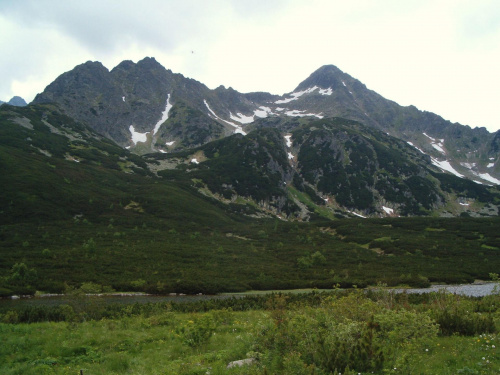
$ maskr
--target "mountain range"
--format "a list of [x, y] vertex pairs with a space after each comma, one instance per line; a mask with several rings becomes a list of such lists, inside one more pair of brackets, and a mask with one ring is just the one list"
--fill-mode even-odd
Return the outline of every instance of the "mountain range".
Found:
[[[500, 204], [500, 193], [496, 185], [500, 183], [500, 131], [491, 134], [484, 128], [472, 128], [447, 121], [435, 114], [421, 111], [414, 107], [402, 107], [370, 90], [362, 83], [332, 65], [323, 66], [298, 85], [293, 92], [280, 96], [263, 92], [243, 93], [221, 86], [212, 90], [199, 82], [167, 70], [153, 58], [146, 58], [136, 63], [124, 61], [110, 71], [98, 62], [87, 62], [60, 76], [35, 98], [31, 105], [31, 115], [49, 127], [50, 131], [67, 137], [66, 153], [58, 155], [68, 160], [89, 161], [93, 158], [74, 143], [84, 135], [68, 135], [64, 123], [50, 123], [47, 119], [48, 111], [60, 119], [64, 115], [87, 132], [91, 131], [130, 151], [119, 156], [135, 167], [126, 171], [162, 178], [193, 186], [205, 195], [229, 205], [241, 206], [241, 212], [257, 216], [276, 215], [284, 219], [310, 220], [316, 217], [330, 218], [356, 216], [368, 217], [429, 215], [448, 216], [497, 216]], [[12, 123], [27, 125], [26, 115], [9, 108]], [[38, 144], [35, 149], [46, 150], [47, 145]]]
[[212, 91], [199, 82], [168, 71], [149, 57], [135, 64], [125, 60], [110, 72], [98, 62], [87, 62], [60, 76], [27, 106], [0, 105], [0, 187], [0, 295], [33, 294], [38, 290], [59, 293], [90, 283], [103, 290], [140, 291], [151, 293], [213, 293], [254, 289], [326, 288], [384, 284], [425, 286], [432, 282], [462, 283], [485, 278], [498, 270], [500, 190], [498, 184], [498, 134], [447, 122], [438, 116], [390, 102], [332, 66], [321, 67], [291, 93], [281, 96], [264, 93], [241, 93], [221, 86]]
[[332, 65], [323, 66], [313, 73], [291, 93], [281, 96], [261, 92], [244, 94], [221, 86], [212, 91], [201, 83], [165, 69], [154, 58], [145, 58], [136, 64], [125, 60], [109, 72], [100, 62], [87, 62], [60, 76], [41, 93], [37, 95], [33, 103], [55, 102], [70, 116], [84, 123], [123, 146], [135, 149], [140, 153], [160, 151], [175, 151], [198, 146], [234, 133], [244, 133], [262, 119], [310, 118], [315, 119], [339, 117], [357, 121], [385, 132], [392, 136], [403, 140], [432, 157], [434, 165], [458, 175], [462, 175], [483, 183], [499, 183], [500, 171], [496, 164], [500, 149], [500, 132], [490, 133], [484, 128], [472, 128], [447, 121], [433, 113], [420, 111], [413, 106], [402, 107], [370, 90], [363, 84]]

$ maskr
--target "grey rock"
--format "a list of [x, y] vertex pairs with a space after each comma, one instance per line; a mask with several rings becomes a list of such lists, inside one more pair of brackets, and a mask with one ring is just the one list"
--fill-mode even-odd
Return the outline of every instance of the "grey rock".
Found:
[[254, 358], [246, 358], [248, 359], [244, 359], [230, 362], [227, 366], [228, 369], [232, 368], [245, 366], [248, 365], [252, 365], [256, 363], [258, 361]]

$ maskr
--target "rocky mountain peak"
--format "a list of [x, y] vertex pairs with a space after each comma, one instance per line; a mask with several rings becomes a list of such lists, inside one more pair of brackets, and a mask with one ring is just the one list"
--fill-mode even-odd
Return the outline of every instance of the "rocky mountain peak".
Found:
[[27, 105], [26, 101], [22, 98], [18, 96], [14, 96], [8, 103], [11, 105], [16, 106], [25, 106]]
[[[15, 96], [10, 99], [10, 101], [6, 103], [13, 106], [16, 106], [21, 107], [27, 105], [26, 101], [22, 98], [18, 96]], [[0, 101], [0, 105], [5, 103], [4, 101]]]
[[334, 65], [324, 65], [311, 74], [307, 79], [300, 83], [294, 91], [299, 91], [316, 86], [324, 89], [331, 88], [334, 90], [345, 87], [345, 81], [348, 80], [350, 81], [355, 80], [350, 76], [342, 71]]
[[129, 60], [124, 60], [111, 70], [111, 72], [116, 71], [122, 70], [127, 71], [135, 67], [136, 65], [133, 61]]
[[137, 66], [149, 69], [160, 69], [165, 70], [165, 69], [159, 62], [158, 63], [154, 57], [145, 57], [145, 58], [139, 61], [138, 60]]
[[[110, 72], [100, 63], [89, 61], [60, 76], [34, 99], [34, 104], [55, 102], [70, 116], [89, 125], [98, 132], [112, 139], [123, 147], [132, 147], [139, 153], [158, 151], [166, 152], [199, 146], [209, 141], [237, 133], [244, 134], [259, 126], [271, 127], [293, 118], [293, 125], [288, 125], [288, 131], [311, 119], [325, 119], [337, 117], [357, 121], [401, 139], [432, 158], [434, 165], [445, 171], [489, 183], [497, 183], [500, 176], [499, 138], [483, 129], [473, 129], [449, 122], [435, 114], [421, 111], [414, 107], [403, 107], [369, 89], [361, 82], [342, 71], [334, 65], [325, 65], [316, 70], [291, 93], [281, 96], [264, 93], [242, 94], [230, 87], [219, 86], [214, 91], [197, 81], [166, 69], [152, 57], [146, 57], [138, 62], [124, 61]], [[138, 135], [146, 141], [134, 141]]]
[[103, 86], [108, 82], [107, 77], [109, 73], [108, 69], [100, 62], [96, 61], [88, 61], [79, 65], [70, 71], [64, 73], [57, 78], [41, 93], [36, 95], [33, 103], [45, 103], [54, 102], [56, 97], [61, 97], [67, 95], [69, 91], [74, 95], [82, 96], [85, 89], [97, 87], [102, 91]]
[[106, 74], [110, 71], [99, 61], [88, 61], [84, 63], [79, 65], [78, 65], [72, 70], [64, 73], [53, 82], [57, 82], [61, 78], [70, 75], [84, 74], [90, 76], [94, 76]]

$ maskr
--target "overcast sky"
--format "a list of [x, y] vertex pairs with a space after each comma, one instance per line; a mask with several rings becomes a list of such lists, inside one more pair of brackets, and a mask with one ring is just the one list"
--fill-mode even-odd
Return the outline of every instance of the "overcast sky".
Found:
[[225, 85], [241, 92], [264, 91], [281, 94], [293, 91], [296, 86], [322, 65], [333, 64], [385, 97], [403, 105], [413, 104], [419, 109], [434, 112], [451, 121], [474, 127], [483, 126], [492, 131], [500, 129], [500, 0], [490, 0], [203, 0], [0, 0], [0, 68], [3, 76], [0, 82], [0, 100], [7, 101], [16, 94], [29, 102], [59, 75], [89, 60], [100, 61], [110, 70], [123, 60], [137, 61], [147, 56], [155, 57], [166, 68], [202, 82], [210, 88]]

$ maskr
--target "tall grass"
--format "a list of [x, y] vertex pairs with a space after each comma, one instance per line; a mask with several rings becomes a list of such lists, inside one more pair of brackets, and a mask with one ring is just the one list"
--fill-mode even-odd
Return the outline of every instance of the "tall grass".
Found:
[[[224, 300], [211, 304], [188, 304], [190, 312], [175, 312], [184, 308], [168, 304], [151, 305], [141, 310], [126, 306], [114, 316], [97, 320], [30, 323], [0, 323], [0, 373], [5, 374], [78, 374], [81, 368], [85, 374], [227, 374], [329, 374], [333, 373], [354, 374], [363, 373], [388, 374], [496, 374], [500, 368], [499, 337], [496, 333], [500, 327], [500, 302], [498, 294], [480, 299], [439, 294], [425, 296], [397, 295], [385, 292], [367, 293], [358, 290], [349, 292], [296, 294], [280, 294]], [[477, 330], [450, 329], [438, 323], [436, 313], [446, 308], [467, 314], [464, 322]], [[228, 363], [245, 358], [255, 358], [253, 365], [226, 369]], [[489, 315], [494, 326], [484, 328], [476, 323]], [[485, 302], [490, 307], [488, 312], [483, 311]], [[246, 306], [246, 311], [234, 311], [242, 306]]]

